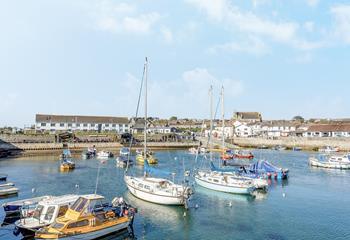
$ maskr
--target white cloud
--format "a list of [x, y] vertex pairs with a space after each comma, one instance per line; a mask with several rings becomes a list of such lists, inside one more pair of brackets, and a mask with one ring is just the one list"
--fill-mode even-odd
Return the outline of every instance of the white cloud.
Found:
[[159, 20], [161, 16], [158, 12], [151, 12], [143, 13], [137, 10], [137, 9], [134, 5], [126, 3], [115, 3], [111, 1], [99, 1], [91, 12], [93, 17], [95, 21], [95, 25], [98, 29], [115, 33], [122, 33], [145, 34], [150, 33], [152, 29]]
[[334, 18], [335, 22], [335, 27], [334, 32], [336, 36], [337, 37], [343, 41], [348, 44], [350, 44], [350, 5], [338, 5], [331, 8], [331, 12]]
[[[302, 39], [299, 35], [299, 31], [301, 30], [300, 25], [296, 22], [290, 21], [265, 19], [249, 11], [244, 12], [227, 0], [209, 1], [211, 0], [186, 0], [188, 3], [193, 5], [201, 11], [205, 13], [211, 21], [220, 25], [232, 32], [241, 34], [241, 36], [245, 36], [248, 40], [252, 37], [264, 38], [264, 41], [272, 41], [288, 45], [301, 50], [308, 50], [318, 48], [323, 45], [318, 42], [313, 42]], [[243, 49], [235, 44], [230, 48], [237, 49]], [[311, 23], [307, 23], [308, 31], [312, 28]], [[258, 45], [256, 45], [259, 49]]]
[[161, 29], [161, 33], [163, 38], [166, 43], [172, 43], [173, 41], [173, 35], [172, 31], [168, 28], [166, 27], [162, 27]]
[[313, 59], [311, 54], [309, 53], [305, 53], [301, 55], [296, 57], [295, 60], [296, 63], [302, 64], [306, 64], [312, 62]]
[[303, 26], [305, 30], [309, 32], [313, 32], [314, 30], [314, 22], [310, 21], [308, 21], [304, 23]]
[[210, 48], [209, 47], [209, 52], [214, 54], [222, 52], [241, 52], [248, 53], [253, 55], [260, 56], [267, 54], [269, 50], [268, 46], [259, 38], [255, 37], [251, 37], [247, 39], [248, 40], [237, 42], [230, 42], [223, 44], [216, 45]]
[[319, 1], [320, 0], [306, 0], [306, 2], [309, 6], [314, 7], [316, 7], [318, 5]]

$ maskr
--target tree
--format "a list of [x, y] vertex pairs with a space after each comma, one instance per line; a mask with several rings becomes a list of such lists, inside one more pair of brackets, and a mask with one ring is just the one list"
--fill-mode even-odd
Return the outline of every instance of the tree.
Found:
[[177, 120], [177, 117], [175, 116], [171, 116], [169, 120], [171, 121], [176, 120]]
[[298, 115], [299, 116], [294, 116], [292, 120], [295, 121], [297, 121], [304, 122], [304, 118], [303, 117]]

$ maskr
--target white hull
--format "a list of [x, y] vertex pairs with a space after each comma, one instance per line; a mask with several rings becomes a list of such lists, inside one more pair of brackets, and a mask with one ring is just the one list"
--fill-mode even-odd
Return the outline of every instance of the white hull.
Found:
[[141, 190], [133, 186], [132, 185], [128, 176], [125, 176], [125, 181], [130, 192], [136, 197], [149, 202], [166, 205], [184, 205], [184, 201], [182, 197], [174, 196], [167, 196], [153, 193], [145, 191], [146, 190]]
[[[114, 233], [124, 229], [128, 228], [129, 224], [129, 222], [125, 222], [125, 223], [120, 224], [107, 228], [103, 229], [99, 231], [92, 232], [83, 234], [78, 234], [73, 236], [69, 236], [61, 238], [57, 238], [57, 239], [62, 240], [75, 240], [90, 239], [94, 239], [105, 236], [106, 235]], [[35, 239], [39, 239], [41, 238], [37, 238]]]
[[350, 169], [350, 163], [346, 163], [332, 162], [323, 162], [319, 161], [315, 158], [310, 158], [309, 161], [311, 166], [326, 168], [339, 169]]
[[8, 195], [17, 194], [19, 190], [18, 188], [12, 187], [11, 188], [1, 189], [0, 190], [0, 196], [4, 196]]
[[226, 185], [212, 183], [201, 179], [197, 176], [195, 176], [195, 180], [197, 184], [201, 186], [212, 190], [229, 193], [240, 194], [251, 194], [254, 189], [255, 188], [251, 188], [228, 186], [224, 186]]

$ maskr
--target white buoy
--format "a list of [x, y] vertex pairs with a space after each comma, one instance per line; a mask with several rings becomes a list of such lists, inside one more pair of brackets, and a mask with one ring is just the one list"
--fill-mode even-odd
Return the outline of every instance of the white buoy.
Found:
[[286, 194], [284, 193], [282, 195], [284, 199], [286, 196]]
[[75, 188], [79, 188], [79, 184], [77, 184], [76, 183]]
[[229, 204], [229, 207], [232, 207], [232, 202], [230, 200]]
[[187, 215], [185, 211], [183, 214], [183, 217], [187, 217], [185, 216]]
[[32, 193], [35, 193], [36, 191], [36, 189], [34, 188], [32, 188]]
[[195, 209], [198, 209], [199, 207], [199, 205], [197, 203], [195, 206]]

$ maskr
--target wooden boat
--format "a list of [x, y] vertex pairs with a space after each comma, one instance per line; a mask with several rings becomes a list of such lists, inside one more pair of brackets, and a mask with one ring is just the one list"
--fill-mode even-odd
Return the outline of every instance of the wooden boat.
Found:
[[56, 218], [64, 215], [71, 204], [72, 205], [79, 197], [79, 195], [65, 195], [61, 196], [53, 197], [46, 199], [39, 202], [38, 203], [32, 214], [17, 221], [15, 223], [16, 228], [14, 233], [18, 235], [20, 232], [24, 236], [29, 236], [34, 235], [35, 231], [41, 228], [49, 225], [55, 222]]
[[122, 198], [115, 199], [111, 205], [103, 203], [104, 197], [96, 194], [82, 195], [67, 211], [64, 216], [57, 218], [55, 222], [49, 226], [41, 229], [35, 233], [35, 239], [60, 239], [64, 240], [79, 239], [96, 239], [127, 228], [132, 224], [136, 210], [124, 202]]
[[233, 158], [244, 159], [253, 159], [254, 157], [254, 156], [251, 152], [242, 150], [236, 150], [234, 154], [233, 153]]
[[20, 215], [22, 209], [28, 209], [30, 205], [31, 206], [37, 205], [39, 201], [41, 201], [50, 198], [50, 196], [46, 196], [43, 196], [25, 199], [13, 201], [11, 202], [7, 202], [3, 204], [2, 205], [6, 215]]
[[334, 156], [326, 157], [322, 160], [320, 160], [315, 157], [311, 157], [309, 158], [309, 162], [311, 166], [326, 168], [341, 169], [350, 169], [350, 152], [349, 154], [342, 156]]

